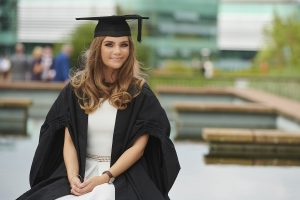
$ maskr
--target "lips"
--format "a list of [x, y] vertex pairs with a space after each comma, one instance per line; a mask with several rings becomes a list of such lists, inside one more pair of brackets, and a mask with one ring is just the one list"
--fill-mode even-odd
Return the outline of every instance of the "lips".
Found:
[[122, 58], [111, 58], [110, 60], [114, 61], [119, 62], [123, 60]]
[[121, 60], [123, 58], [121, 57], [112, 57], [114, 58], [109, 58], [112, 59], [117, 60]]

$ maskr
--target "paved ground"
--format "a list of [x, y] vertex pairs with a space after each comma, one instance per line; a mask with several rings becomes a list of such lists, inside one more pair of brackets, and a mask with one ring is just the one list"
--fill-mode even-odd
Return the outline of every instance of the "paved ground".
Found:
[[299, 122], [300, 122], [300, 102], [283, 97], [280, 97], [269, 93], [265, 93], [265, 92], [253, 89], [235, 89], [237, 88], [233, 89], [233, 93], [234, 93], [241, 97], [244, 97], [253, 101], [261, 103], [267, 106], [270, 106], [274, 108], [280, 113], [288, 116], [294, 119]]
[[[300, 199], [299, 183], [300, 177], [300, 167], [261, 166], [218, 165], [206, 165], [203, 160], [203, 156], [208, 153], [208, 149], [207, 144], [190, 142], [177, 142], [175, 143], [182, 169], [170, 193], [171, 200], [296, 200]], [[0, 176], [1, 180], [0, 185], [0, 200], [9, 200], [14, 199], [29, 188], [28, 179], [28, 175], [31, 162], [37, 142], [37, 136], [41, 122], [31, 122], [30, 126], [34, 129], [33, 137], [27, 139], [21, 138], [17, 139], [13, 138], [0, 138]]]

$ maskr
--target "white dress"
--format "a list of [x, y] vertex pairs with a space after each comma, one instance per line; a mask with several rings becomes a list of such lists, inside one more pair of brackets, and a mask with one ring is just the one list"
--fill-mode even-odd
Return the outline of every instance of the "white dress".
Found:
[[[85, 180], [95, 176], [101, 175], [103, 171], [110, 169], [110, 159], [112, 144], [113, 135], [117, 110], [116, 108], [109, 104], [108, 99], [102, 103], [100, 107], [92, 113], [89, 114], [88, 121], [88, 131], [87, 152], [86, 165], [85, 176]], [[106, 183], [95, 187], [92, 192], [79, 196], [71, 195], [63, 196], [57, 200], [96, 200], [115, 200], [115, 189], [113, 184]]]

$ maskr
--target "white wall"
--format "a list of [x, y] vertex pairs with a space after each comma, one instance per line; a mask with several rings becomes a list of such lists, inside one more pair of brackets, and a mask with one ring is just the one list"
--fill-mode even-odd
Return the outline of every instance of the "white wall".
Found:
[[260, 1], [254, 0], [222, 0], [219, 7], [218, 20], [218, 36], [217, 40], [218, 48], [222, 50], [246, 50], [255, 51], [260, 49], [265, 43], [266, 37], [265, 39], [264, 30], [271, 24], [275, 10], [282, 17], [288, 16], [297, 10], [297, 3], [295, 3], [295, 0], [264, 0]]
[[259, 49], [263, 46], [264, 42], [264, 36], [263, 31], [266, 26], [271, 23], [272, 19], [272, 15], [267, 15], [245, 14], [237, 13], [227, 14], [226, 13], [218, 15], [218, 35], [217, 44], [219, 49], [224, 50], [251, 50], [255, 51]]
[[25, 42], [36, 43], [34, 42], [49, 43], [62, 42], [69, 37], [73, 29], [78, 25], [82, 23], [86, 23], [86, 21], [76, 21], [75, 17], [102, 16], [115, 14], [116, 6], [115, 1], [95, 0], [26, 0], [20, 0], [18, 7], [18, 24], [17, 37], [19, 42]]

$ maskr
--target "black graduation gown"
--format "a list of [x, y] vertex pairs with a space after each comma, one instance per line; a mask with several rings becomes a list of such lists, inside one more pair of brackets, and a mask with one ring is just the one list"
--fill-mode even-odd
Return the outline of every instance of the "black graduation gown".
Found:
[[[180, 168], [178, 158], [173, 143], [169, 138], [170, 130], [170, 125], [165, 112], [161, 106], [158, 100], [147, 84], [144, 85], [139, 95], [135, 97], [125, 110], [118, 110], [114, 130], [111, 158], [111, 165], [115, 163], [122, 153], [129, 148], [140, 135], [146, 133], [150, 136], [142, 158], [125, 172], [115, 179], [114, 183], [116, 200], [169, 200], [168, 193], [172, 186], [179, 172]], [[88, 117], [80, 107], [76, 96], [69, 84], [62, 91], [48, 113], [46, 119], [41, 128], [40, 133], [39, 143], [34, 156], [30, 173], [30, 181], [31, 189], [18, 198], [20, 200], [46, 200], [55, 199], [62, 196], [70, 194], [70, 188], [64, 163], [63, 156], [64, 128], [68, 127], [71, 136], [77, 152], [79, 163], [79, 174], [84, 178], [87, 143], [87, 129]]]

